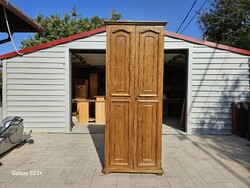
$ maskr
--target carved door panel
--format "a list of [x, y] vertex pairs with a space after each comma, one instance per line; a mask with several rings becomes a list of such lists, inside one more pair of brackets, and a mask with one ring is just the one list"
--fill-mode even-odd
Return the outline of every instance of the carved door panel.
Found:
[[163, 25], [166, 23], [128, 22], [107, 22], [106, 29], [107, 27], [106, 76], [107, 80], [106, 84], [107, 114], [105, 132], [105, 166], [104, 173], [115, 172], [131, 172], [162, 173], [161, 164], [161, 158], [162, 104], [163, 60], [164, 56], [163, 39]]
[[162, 117], [161, 118], [162, 110], [162, 98], [163, 66], [164, 51], [163, 50], [163, 27], [153, 27], [141, 26], [136, 28], [136, 41], [137, 45], [135, 71], [135, 84], [137, 85], [135, 95], [135, 106], [136, 104], [135, 112], [134, 139], [136, 140], [134, 158], [134, 168], [141, 169], [160, 169], [161, 167], [160, 160], [161, 162], [161, 147]]
[[134, 111], [134, 71], [135, 49], [135, 26], [107, 26], [107, 65], [106, 69], [107, 83], [107, 113], [107, 123], [105, 129], [105, 148], [106, 155], [105, 164], [105, 168], [110, 169], [133, 169], [133, 135], [132, 135]]

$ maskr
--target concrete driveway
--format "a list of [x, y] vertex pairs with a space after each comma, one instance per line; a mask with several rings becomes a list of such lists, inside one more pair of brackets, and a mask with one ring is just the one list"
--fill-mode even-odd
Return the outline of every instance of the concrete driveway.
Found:
[[250, 187], [250, 150], [249, 143], [246, 139], [235, 136], [206, 136], [188, 135], [164, 125], [163, 126], [163, 149], [162, 164], [164, 171], [163, 177], [152, 174], [142, 174], [114, 173], [107, 175], [101, 174], [104, 157], [104, 126], [98, 125], [78, 125], [71, 134], [45, 133], [32, 133], [32, 139], [34, 139], [34, 144], [30, 144], [20, 145], [3, 156], [0, 156], [0, 160], [3, 164], [0, 168], [0, 187], [59, 187], [90, 187], [97, 188], [104, 187], [111, 188], [115, 187], [120, 188], [140, 188], [171, 187], [175, 188], [182, 187], [241, 187]]

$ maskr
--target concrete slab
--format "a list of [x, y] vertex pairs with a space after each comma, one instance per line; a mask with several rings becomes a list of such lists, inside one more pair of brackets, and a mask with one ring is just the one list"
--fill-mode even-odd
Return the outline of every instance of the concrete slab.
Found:
[[175, 130], [163, 124], [163, 146], [162, 165], [165, 173], [161, 176], [149, 174], [141, 174], [115, 173], [107, 175], [102, 174], [102, 170], [104, 158], [104, 125], [99, 125], [89, 124], [87, 125], [77, 125], [71, 134], [47, 133], [32, 133], [32, 139], [34, 139], [34, 144], [30, 144], [20, 145], [4, 155], [0, 156], [0, 160], [3, 164], [0, 168], [0, 187], [104, 187], [117, 187], [121, 188], [148, 187], [225, 187], [250, 187], [250, 152], [249, 143], [246, 139], [235, 136], [204, 136], [190, 135], [186, 134], [180, 130]]

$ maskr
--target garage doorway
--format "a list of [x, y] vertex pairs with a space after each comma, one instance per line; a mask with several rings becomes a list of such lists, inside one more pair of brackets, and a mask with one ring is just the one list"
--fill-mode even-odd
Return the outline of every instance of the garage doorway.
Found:
[[[71, 56], [71, 96], [72, 104], [71, 102], [72, 126], [73, 130], [76, 124], [105, 124], [105, 118], [100, 122], [100, 117], [99, 114], [105, 116], [105, 104], [106, 80], [106, 50], [70, 50]], [[80, 104], [78, 102], [82, 100], [86, 102]], [[85, 115], [80, 115], [81, 111], [84, 111]], [[99, 100], [104, 100], [101, 102], [95, 102]], [[98, 105], [102, 107], [100, 109]], [[106, 117], [101, 117], [102, 118]]]
[[188, 50], [165, 50], [164, 57], [164, 70], [163, 93], [163, 133], [164, 131], [164, 125], [176, 129], [180, 131], [186, 131], [186, 118], [187, 90], [188, 76], [187, 78], [188, 72]]
[[[180, 50], [176, 49], [174, 50], [165, 50], [164, 55], [164, 70], [163, 93], [163, 134], [165, 125], [178, 130], [187, 132], [187, 119], [186, 115], [187, 103], [188, 63], [188, 50]], [[70, 99], [73, 100], [77, 97], [76, 94], [76, 85], [83, 83], [83, 80], [87, 80], [88, 84], [88, 88], [86, 92], [86, 99], [95, 99], [94, 96], [105, 96], [106, 90], [106, 50], [82, 50], [70, 50], [71, 70], [71, 95]], [[71, 120], [73, 126], [76, 121], [78, 117], [77, 107], [76, 103], [72, 102], [71, 109], [72, 118]], [[89, 113], [89, 123], [95, 123], [95, 110], [93, 104], [90, 104]], [[97, 74], [97, 90], [91, 91], [93, 87], [89, 85], [94, 83], [92, 81], [90, 84], [91, 74], [93, 77], [93, 74]], [[94, 84], [94, 89], [96, 86]]]

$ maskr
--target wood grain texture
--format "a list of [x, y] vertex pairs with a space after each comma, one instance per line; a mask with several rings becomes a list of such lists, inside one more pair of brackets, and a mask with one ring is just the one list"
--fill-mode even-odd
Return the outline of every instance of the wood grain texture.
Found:
[[136, 112], [134, 126], [134, 139], [137, 141], [134, 145], [134, 162], [135, 160], [134, 168], [143, 171], [141, 172], [151, 169], [152, 173], [156, 170], [160, 171], [161, 169], [162, 135], [162, 103], [163, 81], [163, 76], [164, 48], [163, 44], [164, 40], [163, 31], [163, 27], [157, 26], [141, 26], [136, 28], [136, 42], [137, 48], [135, 68], [135, 83], [137, 87], [135, 92], [136, 104]]
[[137, 24], [131, 21], [132, 24], [124, 23], [112, 25], [111, 21], [107, 26], [107, 67], [106, 71], [107, 81], [107, 90], [106, 94], [107, 100], [107, 116], [105, 132], [105, 164], [104, 173], [117, 172], [130, 172], [153, 173], [162, 174], [161, 161], [161, 156], [162, 108], [163, 60], [164, 56], [163, 41], [164, 43], [163, 26], [155, 26], [155, 22], [149, 27], [150, 23], [141, 23]]
[[130, 102], [128, 99], [127, 101], [123, 100], [124, 101], [117, 100], [113, 99], [115, 100], [111, 100], [110, 106], [110, 111], [112, 115], [112, 118], [110, 118], [110, 126], [109, 137], [111, 138], [109, 143], [108, 143], [107, 147], [110, 148], [109, 163], [110, 166], [119, 166], [119, 168], [126, 166], [126, 167], [131, 168], [132, 168], [132, 158], [130, 153], [130, 149], [132, 145], [132, 138], [131, 129], [132, 123], [130, 119]]
[[129, 169], [133, 169], [133, 132], [134, 102], [134, 72], [135, 50], [135, 27], [127, 26], [107, 26], [107, 58], [107, 66], [106, 70], [107, 84], [106, 83], [107, 116], [105, 130], [105, 172], [108, 173], [112, 169], [123, 169], [122, 171]]
[[89, 121], [89, 102], [85, 101], [77, 101], [77, 110], [78, 114], [77, 112], [78, 116], [77, 116], [78, 118], [78, 122], [81, 123], [88, 123]]
[[104, 96], [94, 96], [96, 97], [95, 108], [95, 122], [98, 124], [105, 124], [106, 120], [106, 115], [105, 104], [105, 100]]

